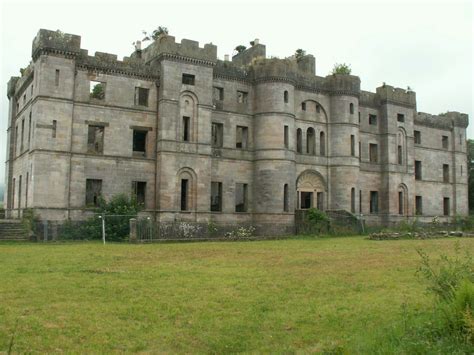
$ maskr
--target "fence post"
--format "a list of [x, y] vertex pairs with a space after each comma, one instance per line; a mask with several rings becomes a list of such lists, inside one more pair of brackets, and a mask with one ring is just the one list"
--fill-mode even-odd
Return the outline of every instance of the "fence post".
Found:
[[106, 236], [105, 227], [105, 213], [101, 215], [102, 223], [102, 234], [103, 244], [105, 245]]
[[135, 218], [131, 218], [129, 221], [130, 231], [129, 242], [132, 243], [136, 243], [137, 241], [137, 221]]

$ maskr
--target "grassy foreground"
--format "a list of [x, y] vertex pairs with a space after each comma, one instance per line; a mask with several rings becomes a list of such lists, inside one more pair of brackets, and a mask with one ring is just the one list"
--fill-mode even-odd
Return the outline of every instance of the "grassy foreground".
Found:
[[[423, 312], [429, 310], [433, 298], [424, 292], [425, 284], [414, 274], [420, 260], [414, 248], [421, 247], [430, 255], [449, 254], [455, 241], [451, 239], [427, 240], [369, 241], [360, 237], [331, 238], [251, 242], [136, 245], [87, 243], [53, 244], [0, 244], [0, 352], [95, 352], [237, 352], [242, 351], [363, 352], [377, 348], [377, 335], [384, 329], [401, 322], [404, 312]], [[459, 239], [462, 249], [474, 250], [474, 239]]]

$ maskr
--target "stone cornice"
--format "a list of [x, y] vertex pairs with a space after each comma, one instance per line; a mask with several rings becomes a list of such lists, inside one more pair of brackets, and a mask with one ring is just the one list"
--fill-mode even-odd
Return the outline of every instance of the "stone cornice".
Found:
[[179, 55], [168, 53], [160, 53], [160, 55], [155, 59], [159, 61], [164, 60], [168, 60], [178, 62], [190, 63], [193, 64], [211, 67], [213, 67], [216, 65], [216, 62], [200, 59], [193, 58]]
[[160, 76], [159, 75], [145, 74], [139, 73], [132, 70], [128, 70], [97, 65], [82, 63], [76, 65], [76, 69], [83, 70], [88, 70], [86, 71], [94, 70], [106, 74], [130, 77], [148, 80], [149, 81], [154, 81], [159, 80]]

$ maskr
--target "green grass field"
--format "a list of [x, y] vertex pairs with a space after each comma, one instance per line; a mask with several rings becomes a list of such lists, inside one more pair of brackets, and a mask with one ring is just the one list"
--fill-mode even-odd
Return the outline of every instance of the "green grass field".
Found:
[[[211, 352], [215, 353], [249, 351], [272, 352], [306, 352], [329, 351], [364, 352], [377, 347], [377, 335], [383, 330], [401, 322], [403, 312], [424, 312], [429, 310], [433, 298], [424, 292], [425, 284], [415, 273], [420, 260], [414, 248], [421, 247], [432, 256], [452, 252], [455, 241], [451, 239], [417, 241], [407, 240], [378, 242], [366, 240], [361, 237], [328, 238], [251, 242], [164, 244], [142, 245], [86, 243], [48, 244], [0, 244], [0, 352], [110, 352]], [[474, 239], [459, 239], [462, 249], [474, 250]]]

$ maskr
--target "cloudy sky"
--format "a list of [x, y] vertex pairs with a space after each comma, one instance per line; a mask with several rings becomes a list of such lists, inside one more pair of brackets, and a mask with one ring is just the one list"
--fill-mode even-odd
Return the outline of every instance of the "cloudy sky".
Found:
[[[473, 13], [471, 1], [402, 0], [392, 1], [301, 1], [297, 0], [249, 1], [141, 1], [37, 1], [1, 1], [1, 28], [0, 57], [1, 77], [0, 158], [4, 160], [5, 154], [8, 103], [6, 95], [6, 83], [10, 77], [19, 75], [19, 68], [27, 66], [31, 57], [31, 43], [39, 28], [57, 30], [82, 36], [82, 48], [88, 49], [90, 54], [99, 51], [117, 54], [120, 58], [131, 53], [133, 49], [132, 42], [142, 37], [142, 30], [150, 31], [160, 25], [166, 26], [177, 39], [186, 38], [199, 41], [201, 45], [211, 42], [218, 46], [218, 56], [222, 58], [240, 44], [248, 45], [249, 41], [257, 38], [267, 46], [267, 55], [282, 57], [290, 56], [299, 47], [316, 56], [316, 75], [327, 75], [335, 63], [349, 63], [355, 75], [360, 76], [363, 90], [373, 91], [384, 82], [402, 88], [409, 86], [417, 93], [418, 110], [431, 113], [440, 113], [448, 110], [468, 113], [472, 121], [473, 107], [472, 87], [473, 77]], [[474, 120], [468, 131], [468, 137], [474, 138]], [[0, 171], [0, 184], [5, 180], [3, 167]]]

